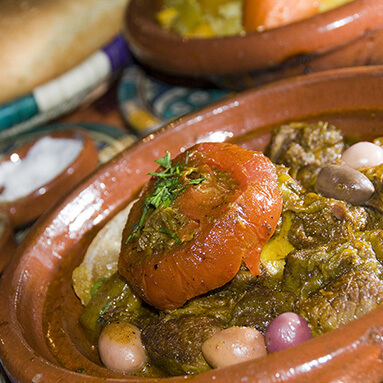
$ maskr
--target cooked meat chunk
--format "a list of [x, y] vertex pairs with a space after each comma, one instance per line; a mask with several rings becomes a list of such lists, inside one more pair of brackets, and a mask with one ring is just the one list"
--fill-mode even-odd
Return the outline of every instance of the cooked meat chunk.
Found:
[[383, 281], [373, 274], [366, 271], [353, 271], [344, 274], [308, 298], [301, 301], [297, 304], [297, 312], [307, 319], [314, 335], [319, 335], [334, 329], [355, 319], [365, 314], [375, 308], [383, 302]]
[[355, 238], [361, 241], [367, 242], [371, 243], [372, 248], [379, 262], [383, 264], [383, 230], [379, 229], [375, 229], [377, 230], [368, 230], [361, 232], [359, 232], [355, 233]]
[[273, 162], [277, 164], [283, 164], [290, 168], [290, 174], [299, 181], [307, 188], [312, 188], [320, 168], [327, 164], [333, 163], [339, 159], [344, 149], [344, 144], [342, 132], [329, 123], [319, 122], [315, 124], [303, 123], [294, 123], [287, 125], [283, 125], [273, 130], [270, 144], [267, 149], [266, 153]]
[[374, 224], [378, 223], [381, 228], [383, 228], [383, 221], [382, 217], [383, 209], [383, 164], [373, 167], [367, 167], [359, 170], [366, 175], [369, 180], [373, 183], [375, 189], [375, 193], [372, 198], [368, 201], [367, 205], [372, 207], [377, 210], [371, 210], [371, 218], [373, 218]]
[[170, 375], [191, 374], [198, 373], [210, 369], [202, 354], [201, 347], [203, 342], [217, 332], [224, 328], [223, 322], [215, 318], [211, 318], [195, 315], [185, 315], [174, 317], [168, 315], [148, 325], [142, 332], [142, 341], [149, 355], [154, 363], [162, 368]]
[[283, 288], [294, 293], [299, 297], [305, 299], [312, 293], [326, 286], [330, 281], [351, 270], [364, 270], [378, 275], [382, 275], [382, 267], [376, 258], [374, 251], [369, 243], [356, 240], [346, 240], [348, 241], [335, 242], [315, 248], [295, 251], [291, 252], [286, 258], [286, 264], [283, 277]]
[[240, 326], [250, 326], [255, 328], [259, 331], [264, 334], [267, 326], [271, 321], [273, 319], [280, 314], [287, 311], [292, 311], [293, 306], [296, 298], [294, 294], [286, 291], [282, 291], [278, 286], [268, 286], [259, 281], [245, 294], [235, 307], [233, 311], [231, 325]]
[[[301, 185], [288, 174], [286, 166], [281, 165], [277, 167], [278, 173], [278, 184], [283, 196], [283, 212], [293, 212], [293, 217], [291, 226], [289, 229], [287, 237], [290, 243], [297, 249], [311, 248], [347, 237], [351, 229], [355, 232], [361, 231], [372, 225], [372, 213], [369, 208], [358, 206], [354, 206], [346, 202], [322, 196], [313, 192], [305, 192]], [[277, 227], [276, 232], [277, 234], [280, 227]]]
[[351, 206], [342, 201], [338, 201], [320, 196], [314, 193], [308, 193], [304, 198], [302, 208], [295, 212], [295, 217], [288, 235], [289, 240], [295, 248], [299, 249], [310, 248], [331, 242], [338, 241], [347, 236], [351, 228], [356, 231], [363, 230], [367, 224], [368, 220], [368, 215], [364, 208], [359, 206]]
[[90, 339], [97, 339], [103, 327], [112, 322], [120, 321], [132, 323], [140, 328], [144, 326], [157, 316], [153, 309], [135, 295], [131, 288], [126, 282], [118, 273], [114, 273], [110, 278], [101, 283], [94, 293], [91, 299], [88, 303], [80, 318], [80, 322]]
[[237, 302], [240, 300], [247, 290], [249, 285], [256, 279], [243, 263], [240, 270], [232, 281], [222, 287], [200, 296], [194, 298], [187, 303], [182, 307], [175, 310], [168, 311], [172, 316], [185, 315], [195, 315], [213, 317], [222, 320], [227, 325], [231, 318], [233, 309]]

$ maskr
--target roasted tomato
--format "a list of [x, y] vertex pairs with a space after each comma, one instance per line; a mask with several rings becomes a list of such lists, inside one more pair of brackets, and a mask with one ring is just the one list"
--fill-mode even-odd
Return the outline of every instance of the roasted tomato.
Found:
[[242, 260], [255, 276], [259, 273], [259, 258], [262, 247], [274, 232], [282, 209], [282, 198], [277, 186], [277, 177], [275, 168], [271, 161], [260, 152], [249, 151], [236, 145], [225, 143], [205, 143], [196, 145], [171, 161], [169, 154], [156, 162], [162, 165], [143, 189], [138, 200], [132, 209], [123, 232], [122, 245], [119, 260], [119, 272], [125, 277], [137, 294], [150, 304], [160, 309], [172, 309], [182, 306], [187, 300], [221, 286], [230, 281], [238, 273]]
[[259, 31], [278, 27], [313, 16], [319, 12], [319, 7], [320, 1], [316, 0], [244, 0], [243, 7], [243, 24], [244, 28], [247, 32], [254, 31]]

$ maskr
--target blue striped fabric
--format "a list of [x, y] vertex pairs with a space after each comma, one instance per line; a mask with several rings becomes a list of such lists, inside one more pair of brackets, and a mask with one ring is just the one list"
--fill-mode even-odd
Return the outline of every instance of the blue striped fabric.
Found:
[[4, 104], [0, 106], [0, 131], [8, 128], [18, 124], [29, 119], [34, 116], [38, 114], [39, 110], [35, 99], [32, 93], [28, 95], [17, 99], [12, 102]]
[[[58, 116], [69, 108], [73, 108], [79, 104], [85, 96], [108, 79], [113, 72], [120, 70], [127, 65], [130, 59], [130, 53], [125, 39], [119, 35], [103, 48], [96, 52], [78, 66], [49, 82], [38, 87], [31, 93], [7, 103], [0, 105], [0, 132], [19, 125], [30, 125], [30, 127], [42, 121], [47, 121]], [[63, 107], [67, 104], [67, 108]]]

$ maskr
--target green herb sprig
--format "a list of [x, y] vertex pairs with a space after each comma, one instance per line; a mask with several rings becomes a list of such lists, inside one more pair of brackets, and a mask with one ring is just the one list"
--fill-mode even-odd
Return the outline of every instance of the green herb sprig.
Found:
[[174, 167], [171, 162], [171, 157], [169, 151], [164, 157], [157, 160], [155, 162], [162, 166], [164, 170], [160, 172], [151, 172], [147, 174], [157, 177], [158, 179], [155, 186], [155, 189], [152, 195], [148, 197], [145, 201], [145, 205], [149, 206], [153, 206], [155, 208], [159, 207], [162, 203], [164, 207], [169, 206], [172, 201], [180, 194], [185, 187], [179, 180], [181, 173], [184, 169], [184, 166], [178, 162]]
[[186, 166], [189, 161], [189, 155], [187, 151], [186, 155], [185, 164], [178, 163], [173, 165], [171, 160], [171, 156], [168, 151], [165, 156], [154, 161], [164, 168], [161, 172], [150, 172], [147, 174], [158, 178], [156, 182], [154, 191], [144, 202], [143, 212], [139, 221], [134, 226], [132, 232], [127, 239], [126, 242], [130, 241], [144, 225], [148, 213], [151, 208], [157, 209], [159, 206], [168, 207], [180, 194], [184, 192], [188, 184], [198, 184], [204, 181], [206, 177], [202, 177], [194, 179], [187, 179], [187, 182], [180, 182], [181, 174], [186, 170]]

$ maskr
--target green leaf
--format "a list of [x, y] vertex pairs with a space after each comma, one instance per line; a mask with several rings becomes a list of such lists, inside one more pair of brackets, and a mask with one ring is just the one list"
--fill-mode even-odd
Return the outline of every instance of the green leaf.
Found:
[[158, 178], [155, 187], [154, 191], [144, 202], [144, 209], [139, 222], [134, 225], [132, 232], [127, 239], [126, 243], [133, 239], [141, 228], [145, 225], [145, 221], [148, 213], [151, 208], [156, 209], [161, 206], [167, 207], [181, 194], [185, 191], [187, 185], [190, 184], [196, 185], [204, 181], [206, 177], [202, 177], [195, 179], [184, 178], [183, 182], [180, 181], [180, 176], [183, 171], [187, 170], [186, 165], [189, 161], [189, 155], [187, 151], [186, 155], [185, 166], [179, 162], [175, 165], [172, 165], [171, 157], [168, 151], [165, 156], [155, 161], [157, 163], [165, 169], [160, 172], [151, 172], [147, 174]]
[[172, 168], [171, 167], [171, 157], [170, 152], [167, 152], [165, 156], [162, 158], [155, 160], [155, 162], [162, 166], [166, 169]]
[[206, 178], [207, 177], [201, 177], [201, 178], [189, 180], [188, 184], [199, 184], [203, 182]]

